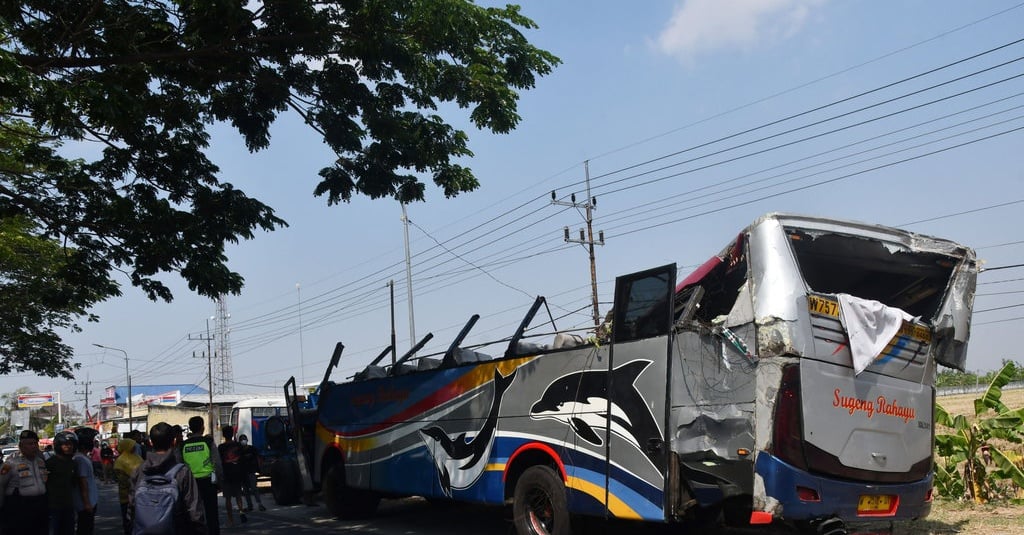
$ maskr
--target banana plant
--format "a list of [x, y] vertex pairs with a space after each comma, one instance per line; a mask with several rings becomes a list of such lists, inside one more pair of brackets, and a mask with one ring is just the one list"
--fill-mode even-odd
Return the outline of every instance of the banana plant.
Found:
[[1020, 457], [997, 446], [1002, 443], [1019, 444], [1024, 443], [1024, 408], [1010, 409], [1002, 401], [1002, 388], [1012, 380], [1015, 374], [1015, 365], [1009, 361], [995, 376], [982, 396], [974, 400], [974, 418], [970, 420], [964, 415], [951, 415], [941, 405], [936, 404], [935, 424], [952, 430], [952, 433], [936, 433], [936, 450], [941, 459], [936, 464], [935, 486], [938, 494], [958, 498], [965, 497], [977, 503], [984, 503], [999, 493], [1000, 485], [1007, 481], [1020, 488], [1024, 488], [1024, 469], [1011, 459]]

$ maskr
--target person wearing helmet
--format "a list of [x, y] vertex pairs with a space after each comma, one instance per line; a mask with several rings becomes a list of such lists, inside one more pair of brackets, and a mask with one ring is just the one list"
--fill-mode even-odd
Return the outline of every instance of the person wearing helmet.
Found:
[[55, 450], [55, 454], [45, 461], [48, 473], [47, 486], [50, 527], [50, 533], [54, 535], [73, 535], [75, 527], [75, 512], [72, 491], [77, 490], [78, 480], [78, 475], [73, 457], [77, 449], [77, 436], [69, 430], [56, 434], [53, 441]]

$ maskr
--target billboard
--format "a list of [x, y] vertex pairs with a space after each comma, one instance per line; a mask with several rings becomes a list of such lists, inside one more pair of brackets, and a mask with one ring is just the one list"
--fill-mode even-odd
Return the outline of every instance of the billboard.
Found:
[[31, 393], [27, 394], [18, 394], [17, 404], [18, 408], [36, 408], [53, 406], [56, 404], [54, 393]]
[[10, 422], [13, 428], [18, 429], [26, 429], [29, 427], [30, 419], [30, 411], [26, 409], [21, 409], [19, 410], [14, 410], [10, 411]]

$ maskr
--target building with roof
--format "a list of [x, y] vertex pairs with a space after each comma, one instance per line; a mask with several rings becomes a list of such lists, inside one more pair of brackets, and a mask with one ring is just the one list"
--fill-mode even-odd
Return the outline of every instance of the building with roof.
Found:
[[103, 437], [132, 430], [147, 432], [150, 427], [161, 421], [187, 428], [188, 419], [194, 416], [202, 416], [205, 422], [207, 434], [213, 434], [216, 440], [220, 441], [220, 427], [231, 422], [231, 408], [237, 402], [256, 398], [279, 399], [280, 395], [232, 393], [210, 395], [209, 391], [197, 385], [187, 384], [169, 384], [165, 385], [131, 385], [131, 417], [129, 422], [128, 399], [128, 388], [114, 385], [105, 389], [98, 411], [98, 427]]

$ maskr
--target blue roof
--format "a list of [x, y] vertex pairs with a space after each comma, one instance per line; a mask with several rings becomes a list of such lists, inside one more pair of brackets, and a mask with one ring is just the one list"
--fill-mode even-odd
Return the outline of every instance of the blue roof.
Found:
[[[151, 396], [155, 396], [175, 391], [180, 390], [182, 396], [193, 394], [207, 394], [208, 390], [193, 384], [171, 384], [169, 385], [132, 385], [131, 392], [132, 396], [136, 397], [140, 395]], [[115, 387], [115, 404], [122, 404], [127, 397], [128, 389], [122, 385]]]

